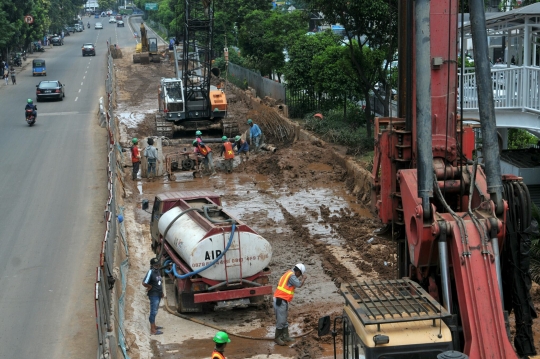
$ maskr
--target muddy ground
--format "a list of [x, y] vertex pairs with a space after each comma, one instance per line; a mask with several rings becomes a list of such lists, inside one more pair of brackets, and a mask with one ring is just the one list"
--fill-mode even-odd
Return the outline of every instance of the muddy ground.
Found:
[[[221, 195], [224, 207], [254, 229], [272, 244], [271, 281], [275, 286], [283, 272], [302, 261], [307, 267], [306, 285], [297, 291], [289, 313], [292, 335], [306, 334], [290, 347], [276, 347], [271, 340], [253, 340], [233, 336], [225, 354], [231, 358], [333, 358], [332, 337], [318, 338], [316, 334], [316, 324], [319, 317], [326, 315], [333, 317], [341, 314], [343, 302], [338, 290], [340, 283], [368, 279], [395, 277], [395, 247], [373, 233], [381, 224], [371, 216], [367, 205], [351, 193], [352, 183], [348, 183], [345, 170], [334, 163], [331, 152], [334, 148], [317, 141], [300, 143], [276, 143], [278, 150], [275, 154], [265, 152], [252, 156], [245, 166], [236, 161], [234, 172], [228, 175], [219, 170], [216, 176], [197, 178], [186, 172], [178, 172], [170, 179], [163, 177], [150, 182], [145, 179], [130, 181], [131, 167], [125, 167], [126, 193], [126, 226], [130, 251], [130, 259], [125, 316], [128, 353], [131, 358], [208, 358], [213, 347], [212, 337], [216, 329], [181, 319], [168, 312], [165, 303], [174, 314], [174, 302], [171, 284], [167, 284], [168, 298], [161, 304], [156, 323], [165, 327], [163, 336], [149, 336], [148, 301], [140, 283], [148, 268], [148, 260], [154, 256], [150, 248], [149, 223], [150, 215], [140, 209], [142, 198], [150, 199], [150, 209], [156, 193], [197, 189], [212, 190]], [[131, 137], [143, 138], [154, 134], [154, 114], [157, 110], [157, 89], [160, 77], [174, 75], [172, 64], [167, 63], [143, 65], [131, 63], [131, 55], [128, 50], [121, 59], [116, 60], [117, 90], [117, 112], [122, 128], [122, 140], [127, 148]], [[273, 334], [275, 321], [269, 298], [263, 307], [190, 315], [197, 320], [222, 328], [230, 333], [259, 338], [270, 338]], [[242, 132], [247, 129], [246, 115], [256, 118], [256, 110], [242, 100], [242, 96], [230, 95], [229, 100], [229, 115], [236, 119]], [[192, 136], [173, 147], [163, 147], [164, 155], [190, 145]], [[215, 157], [218, 170], [221, 159]], [[338, 354], [342, 350], [338, 336]], [[540, 331], [535, 323], [535, 336]], [[125, 166], [130, 165], [126, 155]], [[535, 304], [540, 303], [539, 294]]]

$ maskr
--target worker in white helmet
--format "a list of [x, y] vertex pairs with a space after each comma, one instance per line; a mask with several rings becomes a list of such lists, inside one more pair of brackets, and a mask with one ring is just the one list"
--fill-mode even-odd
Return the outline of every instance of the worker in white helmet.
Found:
[[273, 303], [276, 316], [276, 320], [275, 343], [282, 346], [286, 345], [287, 342], [292, 342], [295, 340], [289, 336], [288, 325], [287, 319], [289, 303], [291, 302], [294, 296], [295, 288], [301, 288], [303, 285], [307, 277], [305, 274], [305, 267], [302, 263], [298, 263], [294, 267], [283, 274], [274, 293]]

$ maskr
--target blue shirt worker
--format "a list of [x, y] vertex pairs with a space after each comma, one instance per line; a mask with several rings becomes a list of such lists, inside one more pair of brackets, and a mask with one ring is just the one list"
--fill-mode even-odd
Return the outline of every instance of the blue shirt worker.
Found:
[[233, 149], [236, 147], [236, 155], [240, 155], [241, 161], [245, 170], [245, 166], [244, 162], [246, 162], [249, 158], [249, 145], [246, 141], [241, 139], [241, 136], [236, 136], [234, 140]]
[[158, 159], [158, 150], [153, 146], [154, 142], [153, 138], [148, 138], [147, 142], [148, 146], [145, 148], [144, 155], [147, 159], [147, 165], [148, 163], [147, 172], [147, 177], [153, 179], [156, 175], [156, 163]]
[[289, 333], [287, 320], [289, 304], [292, 300], [294, 296], [295, 288], [301, 288], [303, 285], [307, 277], [305, 274], [306, 268], [302, 263], [298, 263], [294, 267], [283, 274], [274, 293], [273, 304], [275, 312], [276, 318], [275, 343], [281, 346], [285, 346], [287, 342], [292, 342], [295, 340], [290, 337]]
[[161, 299], [163, 296], [163, 280], [160, 273], [159, 264], [159, 260], [156, 258], [152, 258], [150, 261], [150, 269], [147, 273], [142, 283], [142, 285], [146, 288], [150, 303], [150, 311], [149, 320], [151, 327], [151, 335], [159, 335], [164, 333], [161, 330], [165, 328], [158, 326], [156, 326], [155, 321]]
[[26, 110], [30, 110], [34, 111], [32, 113], [35, 119], [37, 119], [37, 106], [33, 104], [33, 100], [32, 99], [28, 99], [25, 108], [25, 113], [26, 111]]
[[259, 151], [259, 148], [261, 144], [262, 132], [260, 128], [257, 124], [254, 124], [252, 119], [247, 119], [247, 123], [250, 127], [250, 145], [254, 146], [254, 149], [256, 153]]

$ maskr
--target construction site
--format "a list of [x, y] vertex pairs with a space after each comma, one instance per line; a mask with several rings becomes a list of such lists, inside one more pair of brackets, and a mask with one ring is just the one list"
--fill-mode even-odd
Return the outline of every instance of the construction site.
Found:
[[[508, 259], [500, 259], [499, 253], [504, 253], [505, 203], [525, 203], [523, 199], [495, 193], [489, 164], [482, 168], [470, 159], [472, 152], [456, 155], [456, 142], [468, 140], [463, 126], [447, 144], [434, 132], [434, 145], [422, 130], [414, 141], [405, 119], [375, 119], [376, 148], [373, 164], [349, 156], [345, 147], [329, 143], [303, 129], [301, 123], [288, 119], [286, 105], [257, 97], [252, 89], [240, 90], [215, 72], [210, 76], [209, 67], [194, 66], [201, 58], [186, 61], [182, 71], [177, 57], [163, 45], [155, 51], [160, 61], [133, 61], [134, 49], [122, 49], [123, 56], [116, 59], [116, 114], [125, 151], [123, 204], [130, 260], [125, 307], [125, 335], [127, 352], [131, 358], [206, 358], [213, 351], [215, 331], [227, 332], [231, 340], [224, 354], [230, 358], [356, 358], [510, 358], [531, 357], [540, 349], [539, 325], [532, 321], [540, 304], [540, 291], [534, 282], [529, 292], [526, 285], [503, 293], [503, 279]], [[285, 345], [278, 345], [272, 294], [283, 274], [299, 263], [305, 265], [305, 285], [295, 291], [288, 315], [290, 334], [295, 340]], [[232, 173], [227, 173], [221, 153], [222, 137], [249, 139], [248, 119], [259, 125], [264, 135], [263, 151], [252, 151], [246, 162], [235, 156]], [[165, 298], [161, 301], [156, 323], [164, 332], [151, 336], [148, 318], [149, 302], [141, 282], [155, 256], [162, 264]], [[157, 175], [149, 179], [144, 158], [137, 178], [131, 181], [131, 138], [139, 138], [142, 153], [151, 137], [158, 148]], [[194, 151], [196, 130], [202, 129], [202, 140], [213, 149], [216, 174], [205, 174]], [[181, 83], [180, 100], [173, 106], [167, 81]], [[411, 164], [433, 161], [432, 181]], [[203, 242], [209, 237], [213, 242], [203, 261], [195, 262]], [[503, 183], [525, 193], [520, 178], [506, 176]], [[253, 236], [257, 247], [255, 254], [240, 245], [240, 232], [245, 243]], [[522, 233], [529, 233], [530, 214], [517, 221]], [[487, 331], [495, 346], [486, 346], [480, 334]], [[419, 154], [429, 152], [431, 157], [414, 157], [417, 142]], [[183, 47], [184, 60], [190, 57], [186, 39]], [[202, 102], [211, 91], [210, 110]], [[384, 154], [384, 144], [399, 150]], [[335, 330], [335, 335], [317, 335], [329, 330]], [[510, 314], [504, 301], [515, 306]], [[527, 311], [517, 310], [520, 300]], [[455, 351], [456, 356], [438, 356]]]

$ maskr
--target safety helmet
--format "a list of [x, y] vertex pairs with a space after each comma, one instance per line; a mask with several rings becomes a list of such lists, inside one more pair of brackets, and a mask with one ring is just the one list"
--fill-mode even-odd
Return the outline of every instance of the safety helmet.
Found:
[[223, 140], [224, 142], [228, 140], [228, 137], [227, 136], [223, 136], [222, 138], [222, 142]]
[[196, 136], [201, 136], [202, 134], [202, 132], [198, 130], [196, 132]]
[[132, 141], [133, 144], [138, 143], [138, 139], [137, 138], [133, 138]]
[[228, 334], [222, 331], [220, 331], [216, 333], [213, 339], [213, 341], [219, 344], [229, 343], [231, 342], [229, 338]]
[[159, 260], [157, 258], [153, 258], [150, 260], [150, 264], [153, 265], [158, 264]]
[[295, 265], [295, 269], [296, 267], [303, 275], [305, 272], [305, 266], [301, 263], [299, 263]]
[[239, 141], [241, 138], [242, 137], [238, 135], [235, 137], [235, 141]]
[[196, 140], [195, 140], [192, 142], [193, 146], [196, 146], [198, 141]]
[[247, 122], [247, 124], [252, 124], [253, 123], [252, 119], [248, 119]]
[[32, 99], [28, 99], [27, 102], [28, 104], [32, 104], [33, 102], [33, 100]]

